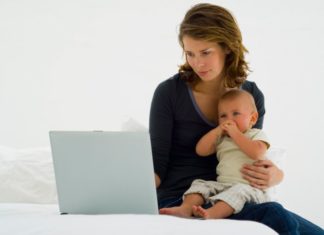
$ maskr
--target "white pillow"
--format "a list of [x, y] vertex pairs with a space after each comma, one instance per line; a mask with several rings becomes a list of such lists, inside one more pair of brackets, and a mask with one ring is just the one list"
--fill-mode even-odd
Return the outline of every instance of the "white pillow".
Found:
[[31, 148], [18, 150], [16, 149], [0, 146], [0, 203], [57, 203], [57, 197], [54, 173], [50, 149], [48, 148]]
[[284, 168], [284, 163], [286, 156], [286, 149], [282, 148], [283, 147], [278, 147], [274, 146], [269, 148], [266, 154], [266, 158], [270, 160], [277, 165], [280, 169]]
[[138, 121], [130, 117], [127, 117], [121, 124], [121, 131], [148, 131], [148, 128]]
[[[270, 160], [279, 168], [283, 170], [284, 168], [284, 163], [286, 156], [286, 149], [279, 147], [270, 147], [267, 152], [266, 154], [266, 158]], [[267, 189], [267, 193], [271, 201], [278, 201], [279, 199], [278, 192], [280, 189], [280, 184]]]

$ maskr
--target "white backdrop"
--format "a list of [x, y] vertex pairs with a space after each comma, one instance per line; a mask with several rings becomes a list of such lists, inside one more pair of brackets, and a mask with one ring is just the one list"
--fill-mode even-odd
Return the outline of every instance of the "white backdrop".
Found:
[[[28, 0], [0, 0], [0, 105], [1, 109], [0, 136], [0, 145], [21, 148], [25, 147], [48, 146], [48, 129], [99, 130], [119, 130], [122, 122], [131, 117], [147, 126], [151, 98], [154, 90], [158, 83], [176, 73], [177, 67], [182, 61], [181, 49], [177, 41], [178, 26], [186, 10], [199, 1], [179, 0], [158, 1], [142, 0], [125, 2], [117, 0]], [[253, 1], [226, 0], [228, 1], [209, 1], [229, 8], [236, 17], [242, 30], [244, 42], [249, 51], [248, 60], [253, 71], [249, 79], [255, 81], [265, 94], [267, 111], [264, 127], [274, 145], [286, 148], [288, 152], [285, 167], [286, 176], [280, 191], [280, 199], [284, 206], [324, 227], [323, 180], [324, 149], [322, 133], [324, 131], [323, 104], [324, 71], [323, 67], [324, 55], [324, 2], [320, 0], [299, 1], [293, 0]]]

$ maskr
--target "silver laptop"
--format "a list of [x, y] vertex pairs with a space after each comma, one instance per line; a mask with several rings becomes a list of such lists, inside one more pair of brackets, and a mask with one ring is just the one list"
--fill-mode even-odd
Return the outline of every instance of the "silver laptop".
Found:
[[153, 164], [149, 134], [146, 132], [116, 132], [94, 131], [49, 131], [58, 196], [59, 208], [61, 213], [80, 214], [158, 214], [158, 208], [154, 177]]

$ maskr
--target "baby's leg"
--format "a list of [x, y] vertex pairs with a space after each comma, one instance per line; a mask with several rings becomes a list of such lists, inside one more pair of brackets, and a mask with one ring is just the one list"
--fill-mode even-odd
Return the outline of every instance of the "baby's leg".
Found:
[[193, 213], [196, 217], [200, 217], [206, 219], [216, 219], [225, 218], [233, 214], [234, 213], [234, 209], [228, 204], [223, 201], [217, 201], [213, 206], [207, 209], [205, 209], [200, 206], [193, 205], [192, 207], [192, 211]]
[[177, 207], [165, 208], [160, 209], [159, 212], [161, 214], [173, 215], [175, 216], [189, 218], [187, 217], [192, 217], [193, 211], [193, 206], [196, 205], [201, 205], [205, 202], [204, 201], [203, 197], [199, 194], [193, 193], [195, 194], [189, 194], [185, 196], [182, 204], [181, 205]]

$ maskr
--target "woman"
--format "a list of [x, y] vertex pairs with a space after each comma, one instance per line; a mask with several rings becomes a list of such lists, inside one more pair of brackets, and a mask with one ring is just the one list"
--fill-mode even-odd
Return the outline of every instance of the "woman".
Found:
[[[262, 128], [265, 111], [263, 94], [254, 83], [246, 80], [249, 69], [243, 55], [247, 51], [243, 45], [240, 31], [232, 15], [224, 8], [209, 4], [198, 4], [190, 9], [186, 14], [180, 26], [179, 41], [185, 53], [186, 61], [180, 68], [178, 73], [158, 86], [153, 97], [150, 116], [150, 131], [159, 204], [159, 208], [179, 206], [182, 202], [182, 195], [195, 179], [216, 180], [215, 168], [217, 163], [214, 155], [204, 158], [199, 158], [195, 151], [195, 147], [199, 139], [206, 133], [217, 126], [217, 112], [215, 108], [221, 95], [229, 89], [243, 89], [251, 93], [255, 100], [259, 115], [255, 128]], [[230, 217], [234, 219], [258, 221], [269, 226], [281, 234], [324, 234], [321, 228], [286, 210], [278, 203], [271, 202], [257, 205], [251, 204], [246, 204], [241, 212]], [[264, 189], [282, 182], [283, 172], [269, 160], [262, 160], [252, 165], [248, 165], [242, 168], [242, 175], [254, 187]]]

